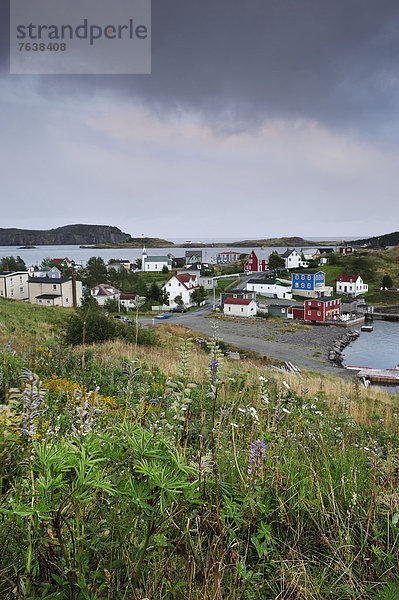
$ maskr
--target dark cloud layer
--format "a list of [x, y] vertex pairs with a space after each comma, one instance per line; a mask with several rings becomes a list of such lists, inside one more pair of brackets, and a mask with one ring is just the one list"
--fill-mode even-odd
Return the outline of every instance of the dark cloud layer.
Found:
[[[65, 77], [43, 77], [38, 84], [45, 94], [82, 94], [103, 92], [105, 88], [128, 99], [139, 98], [156, 110], [198, 111], [208, 120], [223, 127], [233, 123], [236, 128], [245, 128], [265, 118], [304, 118], [344, 127], [350, 126], [373, 134], [386, 130], [384, 125], [387, 119], [395, 117], [397, 111], [399, 51], [399, 3], [394, 0], [152, 0], [153, 67], [151, 76]], [[2, 24], [3, 64], [7, 54], [7, 15], [3, 5]]]

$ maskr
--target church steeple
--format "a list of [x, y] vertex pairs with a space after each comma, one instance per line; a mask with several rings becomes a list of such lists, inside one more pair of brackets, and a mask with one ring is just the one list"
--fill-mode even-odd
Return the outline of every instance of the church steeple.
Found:
[[[144, 271], [145, 271], [145, 262], [147, 257], [147, 253], [146, 250], [145, 245], [143, 245], [142, 256], [142, 265], [141, 270]], [[144, 234], [142, 234], [142, 239], [144, 236]]]

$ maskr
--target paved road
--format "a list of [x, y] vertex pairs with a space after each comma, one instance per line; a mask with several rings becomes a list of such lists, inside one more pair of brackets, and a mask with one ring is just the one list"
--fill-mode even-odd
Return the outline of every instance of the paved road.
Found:
[[[217, 336], [229, 344], [245, 350], [251, 350], [267, 357], [290, 361], [302, 369], [349, 377], [353, 375], [345, 370], [334, 366], [328, 361], [327, 355], [328, 349], [333, 341], [343, 336], [347, 330], [342, 328], [316, 326], [302, 327], [292, 332], [293, 323], [284, 324], [273, 322], [248, 319], [232, 320], [214, 318], [210, 316], [212, 304], [208, 304], [198, 310], [181, 314], [175, 314], [167, 321], [187, 327], [207, 336], [212, 336], [215, 325], [217, 329]], [[152, 324], [153, 319], [140, 319], [143, 324]], [[155, 325], [164, 321], [155, 319]]]

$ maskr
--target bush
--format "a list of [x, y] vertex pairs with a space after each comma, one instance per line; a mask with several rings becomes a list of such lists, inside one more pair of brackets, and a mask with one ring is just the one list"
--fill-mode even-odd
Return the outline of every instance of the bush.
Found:
[[118, 339], [122, 339], [128, 343], [148, 345], [155, 345], [158, 339], [155, 332], [146, 330], [139, 327], [136, 333], [136, 326], [111, 319], [102, 313], [98, 304], [92, 297], [85, 299], [81, 307], [77, 308], [67, 321], [64, 339], [67, 344], [74, 345], [78, 345], [83, 343], [83, 337], [85, 337], [85, 342], [89, 344], [94, 343], [100, 343], [109, 340]]

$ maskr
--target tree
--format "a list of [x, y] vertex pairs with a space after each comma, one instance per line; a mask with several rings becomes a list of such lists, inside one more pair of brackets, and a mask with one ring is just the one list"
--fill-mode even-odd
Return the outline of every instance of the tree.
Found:
[[393, 283], [392, 279], [389, 274], [385, 274], [383, 277], [381, 284], [381, 287], [384, 288], [391, 288], [393, 287]]
[[3, 271], [6, 266], [10, 272], [21, 271], [26, 271], [26, 266], [24, 262], [20, 256], [15, 257], [13, 256], [4, 256], [0, 261], [0, 271]]
[[182, 294], [178, 295], [174, 298], [174, 302], [179, 306], [183, 306], [184, 303], [181, 295]]
[[192, 293], [191, 296], [191, 300], [197, 304], [197, 306], [201, 306], [200, 305], [207, 297], [207, 293], [204, 287], [200, 285], [200, 287], [195, 289]]
[[98, 304], [94, 297], [88, 296], [82, 301], [82, 305], [74, 310], [74, 313], [69, 317], [66, 327], [65, 340], [68, 344], [77, 345], [83, 343], [83, 336], [86, 343], [102, 342], [113, 338], [115, 334], [115, 329], [113, 321], [102, 313]]
[[88, 260], [87, 265], [88, 276], [87, 279], [88, 285], [91, 287], [97, 283], [101, 283], [108, 280], [108, 275], [106, 267], [104, 260], [100, 257], [93, 257]]
[[162, 274], [167, 274], [169, 273], [169, 269], [165, 264], [162, 269]]
[[150, 287], [148, 294], [149, 299], [150, 299], [156, 302], [159, 302], [160, 300], [161, 291], [158, 285], [157, 285], [154, 281]]
[[115, 313], [120, 312], [120, 305], [117, 298], [107, 298], [104, 304], [104, 308], [110, 313]]
[[168, 306], [169, 304], [169, 294], [166, 290], [165, 288], [161, 288], [160, 299], [160, 303], [165, 306]]
[[285, 268], [285, 262], [283, 258], [276, 252], [278, 251], [275, 251], [270, 254], [268, 262], [269, 269]]

